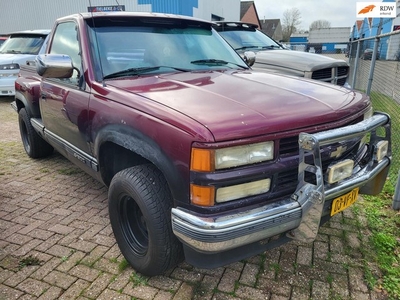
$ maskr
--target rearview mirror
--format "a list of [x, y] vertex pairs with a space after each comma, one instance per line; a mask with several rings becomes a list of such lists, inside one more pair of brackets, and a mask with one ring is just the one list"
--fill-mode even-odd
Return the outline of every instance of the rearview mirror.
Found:
[[73, 65], [72, 60], [69, 56], [60, 54], [44, 54], [42, 55], [38, 55], [35, 60], [36, 64], [36, 72], [41, 76], [45, 78], [70, 78], [73, 73]]
[[255, 63], [256, 55], [254, 52], [250, 51], [246, 51], [244, 54], [244, 61], [245, 61], [247, 65], [251, 67]]

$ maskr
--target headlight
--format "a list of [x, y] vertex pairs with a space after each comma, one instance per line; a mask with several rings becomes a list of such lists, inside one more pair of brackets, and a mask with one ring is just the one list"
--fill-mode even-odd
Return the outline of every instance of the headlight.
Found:
[[327, 173], [327, 177], [326, 179], [329, 184], [332, 184], [349, 177], [351, 176], [353, 171], [354, 165], [354, 161], [349, 159], [347, 159], [335, 164], [328, 167]]
[[274, 141], [268, 141], [268, 142], [230, 147], [218, 149], [206, 149], [194, 148], [192, 149], [191, 164], [191, 170], [207, 172], [208, 171], [212, 171], [257, 163], [272, 160], [274, 152]]
[[269, 179], [265, 179], [247, 183], [231, 186], [220, 188], [217, 191], [216, 197], [215, 201], [219, 203], [233, 200], [260, 194], [268, 192], [270, 188], [271, 180]]
[[387, 141], [379, 141], [376, 146], [375, 151], [375, 158], [376, 162], [379, 162], [387, 155], [389, 147], [389, 142]]
[[19, 69], [19, 65], [14, 63], [12, 64], [4, 64], [0, 65], [0, 70], [15, 70]]
[[191, 203], [196, 205], [203, 206], [212, 206], [216, 203], [221, 203], [268, 192], [270, 189], [271, 181], [270, 177], [266, 179], [264, 179], [246, 183], [235, 185], [223, 187], [217, 189], [213, 186], [201, 186], [193, 184], [190, 185]]

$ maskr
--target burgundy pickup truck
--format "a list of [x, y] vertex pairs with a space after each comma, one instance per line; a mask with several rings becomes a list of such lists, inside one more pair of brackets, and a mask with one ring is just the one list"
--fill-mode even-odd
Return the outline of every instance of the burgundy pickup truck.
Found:
[[373, 112], [369, 96], [338, 86], [302, 78], [253, 71], [213, 28], [210, 22], [181, 16], [122, 12], [118, 13], [86, 13], [69, 16], [57, 20], [52, 30], [45, 54], [38, 56], [35, 63], [22, 69], [16, 84], [15, 101], [12, 105], [19, 115], [20, 132], [25, 150], [32, 159], [48, 156], [56, 150], [109, 188], [109, 217], [116, 240], [127, 261], [138, 271], [146, 275], [161, 274], [185, 258], [188, 263], [201, 268], [212, 268], [240, 260], [292, 240], [311, 241], [315, 239], [320, 225], [352, 204], [360, 194], [379, 194], [385, 182], [391, 159], [390, 117], [384, 113]]

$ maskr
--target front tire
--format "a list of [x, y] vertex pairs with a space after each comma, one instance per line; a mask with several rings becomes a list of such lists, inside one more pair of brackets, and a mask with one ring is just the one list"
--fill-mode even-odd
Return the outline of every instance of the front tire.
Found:
[[167, 183], [161, 172], [152, 165], [142, 165], [123, 170], [116, 174], [112, 179], [109, 190], [109, 217], [117, 243], [123, 255], [136, 271], [148, 276], [160, 275], [180, 262], [182, 258], [182, 246], [172, 231], [171, 220], [171, 214], [172, 200]]
[[52, 154], [54, 150], [54, 148], [39, 136], [34, 129], [30, 121], [30, 117], [28, 113], [24, 107], [19, 112], [19, 125], [20, 133], [24, 148], [29, 157], [34, 158], [41, 158], [46, 157]]

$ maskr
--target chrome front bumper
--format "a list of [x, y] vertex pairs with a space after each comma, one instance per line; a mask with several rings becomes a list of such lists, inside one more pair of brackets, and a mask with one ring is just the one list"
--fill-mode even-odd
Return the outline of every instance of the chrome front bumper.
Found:
[[[345, 194], [357, 187], [361, 187], [361, 193], [379, 192], [386, 177], [391, 158], [390, 141], [391, 137], [390, 128], [390, 118], [387, 114], [376, 113], [373, 117], [354, 125], [314, 134], [301, 133], [299, 137], [300, 155], [299, 173], [297, 189], [289, 198], [238, 213], [230, 214], [224, 214], [210, 217], [197, 215], [188, 210], [178, 207], [172, 209], [172, 226], [174, 234], [186, 245], [199, 252], [208, 253], [215, 253], [239, 247], [254, 242], [263, 240], [281, 233], [287, 233], [289, 238], [308, 242], [314, 240], [318, 232], [325, 202]], [[379, 161], [373, 159], [362, 169], [352, 176], [332, 186], [324, 184], [320, 151], [321, 146], [351, 138], [363, 136], [370, 132], [370, 145], [375, 145], [382, 140], [389, 140], [389, 154]], [[305, 172], [315, 173], [316, 184], [307, 183], [304, 179]], [[312, 152], [314, 159], [312, 164], [306, 164], [305, 157]], [[384, 137], [378, 135], [376, 131], [380, 127], [384, 128]]]

